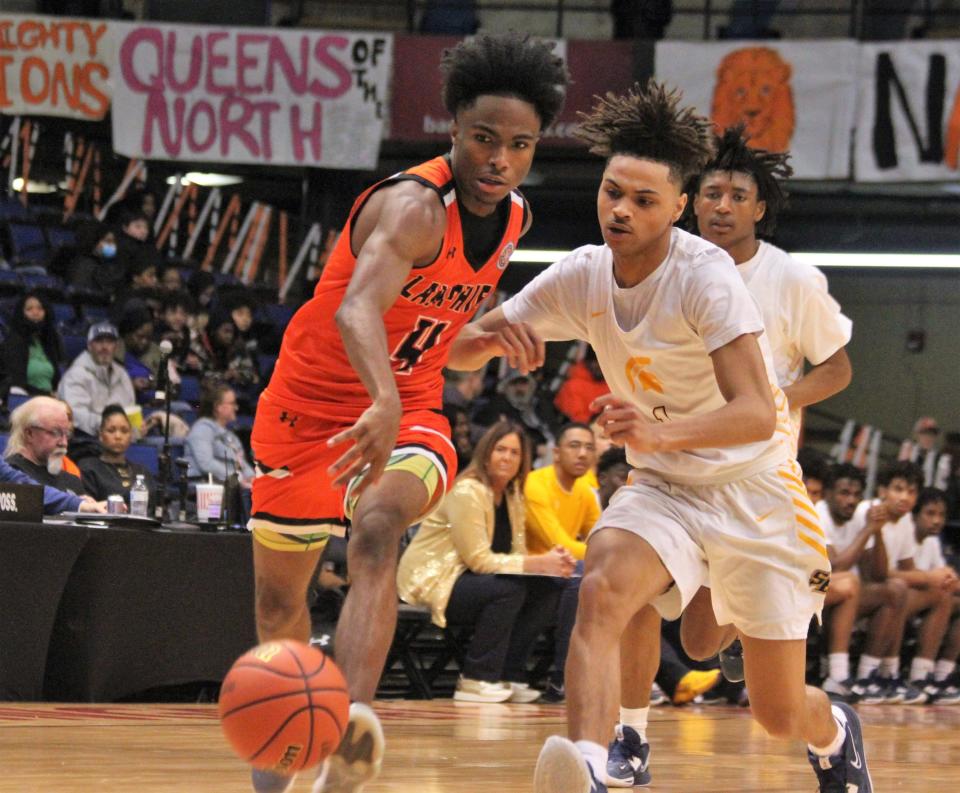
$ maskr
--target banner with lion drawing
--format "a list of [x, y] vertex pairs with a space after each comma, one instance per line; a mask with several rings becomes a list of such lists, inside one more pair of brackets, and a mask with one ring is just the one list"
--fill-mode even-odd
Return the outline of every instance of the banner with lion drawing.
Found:
[[858, 45], [852, 41], [827, 41], [777, 42], [731, 41], [710, 43], [658, 42], [655, 55], [656, 78], [682, 90], [685, 102], [694, 105], [721, 129], [743, 120], [755, 147], [776, 151], [790, 151], [797, 179], [850, 178], [850, 141], [855, 115], [855, 72]]
[[859, 181], [875, 182], [930, 181], [955, 181], [960, 169], [960, 40], [864, 44], [860, 49], [857, 138], [855, 161], [855, 178]]

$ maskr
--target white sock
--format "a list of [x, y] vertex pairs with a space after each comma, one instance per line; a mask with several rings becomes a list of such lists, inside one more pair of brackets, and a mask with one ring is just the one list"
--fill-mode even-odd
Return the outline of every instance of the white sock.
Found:
[[879, 669], [881, 662], [880, 658], [864, 654], [862, 654], [858, 666], [857, 679], [867, 679], [875, 670]]
[[927, 676], [933, 673], [935, 668], [935, 663], [933, 660], [919, 657], [914, 657], [911, 664], [910, 671], [910, 680], [926, 680]]
[[637, 732], [642, 740], [646, 740], [645, 732], [648, 722], [649, 706], [641, 708], [625, 708], [620, 706], [620, 725], [629, 726]]
[[837, 725], [838, 731], [832, 742], [827, 747], [816, 747], [812, 745], [808, 745], [811, 752], [817, 756], [828, 757], [838, 754], [846, 738], [846, 718], [841, 709], [835, 706], [831, 706], [831, 711], [834, 721]]
[[937, 682], [942, 682], [954, 672], [957, 665], [955, 661], [950, 661], [941, 659], [936, 662], [934, 673], [934, 677]]
[[850, 674], [849, 669], [849, 653], [830, 653], [828, 657], [829, 667], [829, 677], [835, 681], [840, 682], [848, 679]]
[[900, 659], [898, 655], [893, 657], [887, 657], [882, 659], [880, 665], [880, 676], [886, 678], [895, 678], [899, 677]]
[[604, 781], [606, 777], [607, 749], [599, 744], [584, 740], [580, 740], [575, 743], [576, 746], [584, 756], [594, 775], [599, 781]]

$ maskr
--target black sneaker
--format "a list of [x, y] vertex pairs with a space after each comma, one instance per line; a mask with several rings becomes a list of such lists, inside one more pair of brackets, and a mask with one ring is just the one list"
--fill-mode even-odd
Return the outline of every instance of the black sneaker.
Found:
[[845, 703], [839, 703], [832, 706], [832, 712], [844, 722], [845, 740], [838, 754], [827, 757], [817, 756], [808, 750], [808, 758], [818, 778], [820, 793], [873, 793], [872, 781], [867, 767], [863, 742], [861, 725], [855, 710]]
[[615, 738], [610, 744], [608, 750], [607, 771], [608, 783], [611, 787], [629, 787], [650, 785], [651, 779], [649, 769], [650, 747], [648, 742], [642, 740], [638, 732], [631, 727], [617, 724]]
[[745, 677], [743, 659], [743, 648], [739, 639], [735, 639], [727, 648], [719, 652], [719, 660], [724, 677], [730, 682], [735, 683], [744, 681]]
[[559, 704], [565, 702], [565, 687], [561, 685], [559, 686], [550, 681], [540, 696], [539, 703], [554, 704]]
[[878, 673], [874, 671], [868, 677], [857, 680], [851, 687], [851, 691], [858, 697], [859, 704], [882, 704], [887, 702], [887, 692], [884, 680], [879, 677]]
[[917, 705], [926, 703], [929, 699], [927, 692], [900, 678], [892, 678], [884, 681], [887, 687], [887, 702], [908, 705]]

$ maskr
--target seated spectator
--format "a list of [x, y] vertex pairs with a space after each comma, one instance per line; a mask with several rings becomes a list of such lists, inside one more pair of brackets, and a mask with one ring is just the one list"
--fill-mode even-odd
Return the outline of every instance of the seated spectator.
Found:
[[157, 285], [163, 295], [181, 291], [184, 287], [183, 281], [178, 264], [172, 261], [167, 261], [159, 266], [157, 273]]
[[153, 400], [156, 387], [159, 366], [162, 355], [158, 345], [153, 340], [154, 330], [153, 315], [144, 303], [130, 302], [126, 307], [118, 323], [118, 328], [123, 344], [118, 346], [116, 357], [122, 363], [133, 384], [137, 403], [146, 404]]
[[880, 678], [887, 678], [903, 697], [900, 701], [907, 705], [928, 702], [929, 694], [923, 690], [928, 674], [934, 671], [936, 657], [947, 630], [952, 608], [951, 591], [957, 580], [956, 573], [949, 568], [927, 571], [917, 570], [914, 560], [917, 544], [912, 514], [923, 479], [922, 470], [914, 463], [901, 461], [883, 471], [878, 478], [878, 499], [860, 504], [857, 511], [866, 511], [875, 506], [884, 524], [869, 552], [869, 564], [864, 565], [864, 574], [871, 580], [881, 580], [887, 577], [899, 580], [907, 586], [906, 621], [921, 615], [921, 624], [916, 651], [910, 668], [909, 685], [901, 680], [899, 668], [905, 621], [900, 624], [894, 647], [895, 656], [883, 659], [880, 666]]
[[[87, 496], [80, 496], [43, 485], [43, 509], [45, 515], [54, 515], [65, 512], [107, 513], [106, 502], [97, 502]], [[0, 457], [0, 481], [17, 484], [40, 485], [37, 481], [8, 463], [4, 458]]]
[[32, 290], [24, 294], [15, 305], [0, 357], [0, 398], [5, 399], [11, 389], [17, 394], [53, 394], [60, 380], [60, 368], [65, 362], [62, 338], [57, 329], [53, 312], [46, 300], [39, 292]]
[[228, 429], [228, 425], [236, 420], [238, 403], [235, 392], [229, 385], [222, 383], [209, 383], [204, 386], [199, 405], [199, 419], [195, 422], [186, 438], [185, 457], [189, 463], [188, 476], [205, 479], [211, 476], [216, 481], [222, 483], [232, 474], [238, 474], [241, 486], [250, 489], [255, 472], [246, 457], [243, 445], [237, 435]]
[[451, 439], [456, 451], [457, 459], [457, 469], [463, 471], [469, 463], [474, 451], [471, 428], [467, 412], [464, 408], [445, 403], [442, 410], [450, 425]]
[[126, 265], [116, 257], [118, 250], [114, 231], [107, 225], [93, 220], [79, 226], [77, 232], [77, 249], [79, 253], [67, 266], [66, 279], [71, 286], [80, 291], [111, 297], [121, 290], [126, 281]]
[[797, 460], [802, 470], [803, 479], [810, 500], [815, 505], [823, 498], [823, 486], [829, 467], [828, 459], [822, 454], [812, 449], [802, 447], [797, 454]]
[[64, 460], [72, 433], [72, 426], [66, 405], [60, 400], [45, 396], [37, 396], [17, 407], [11, 414], [11, 432], [3, 455], [8, 463], [39, 483], [66, 492], [81, 496], [86, 494], [82, 482], [78, 477], [63, 470]]
[[107, 321], [91, 325], [87, 335], [87, 349], [74, 360], [63, 376], [58, 388], [58, 396], [70, 405], [73, 412], [75, 425], [80, 431], [95, 437], [99, 432], [100, 418], [107, 405], [116, 403], [128, 407], [136, 403], [133, 385], [125, 369], [114, 360], [119, 336], [116, 327]]
[[443, 404], [463, 408], [469, 413], [476, 399], [483, 392], [484, 384], [484, 368], [471, 372], [444, 369]]
[[[832, 466], [825, 475], [823, 499], [815, 505], [824, 531], [833, 578], [841, 581], [841, 591], [859, 588], [856, 598], [856, 618], [868, 618], [865, 643], [855, 680], [850, 674], [849, 647], [853, 624], [846, 628], [849, 615], [845, 609], [830, 623], [828, 646], [828, 673], [822, 688], [830, 695], [844, 699], [855, 698], [864, 704], [878, 704], [896, 698], [897, 692], [879, 677], [879, 669], [883, 659], [891, 658], [899, 653], [899, 634], [906, 615], [907, 587], [900, 581], [885, 576], [873, 580], [863, 577], [860, 566], [885, 524], [886, 512], [878, 508], [861, 507], [865, 480], [862, 471], [847, 462]], [[845, 598], [833, 598], [834, 602], [855, 600], [852, 595]], [[859, 585], [851, 587], [849, 577], [855, 575]]]
[[195, 373], [200, 371], [200, 360], [191, 350], [191, 344], [194, 337], [191, 325], [194, 309], [193, 300], [185, 290], [166, 294], [163, 300], [161, 319], [155, 335], [157, 341], [168, 340], [173, 344], [172, 358], [182, 373]]
[[936, 420], [930, 417], [922, 417], [915, 422], [911, 439], [903, 441], [897, 459], [916, 463], [921, 467], [924, 477], [924, 486], [946, 489], [952, 467], [952, 458], [950, 454], [941, 452], [937, 447], [940, 430]]
[[940, 534], [946, 522], [946, 499], [943, 491], [935, 488], [925, 488], [919, 495], [913, 512], [917, 550], [914, 557], [915, 569], [925, 572], [949, 571], [943, 587], [951, 593], [950, 622], [945, 639], [939, 651], [933, 671], [927, 675], [924, 690], [933, 702], [940, 704], [960, 704], [960, 676], [957, 672], [957, 662], [960, 657], [960, 584], [955, 570], [946, 562], [940, 540]]
[[543, 553], [554, 547], [567, 550], [577, 562], [577, 575], [564, 582], [557, 618], [553, 667], [547, 691], [548, 699], [558, 702], [565, 695], [564, 672], [569, 644], [576, 617], [587, 536], [600, 516], [601, 510], [597, 495], [590, 483], [589, 475], [596, 461], [595, 433], [585, 423], [569, 423], [561, 429], [553, 453], [553, 462], [527, 475], [524, 491], [527, 504], [526, 525], [528, 552]]
[[566, 578], [572, 574], [575, 562], [567, 551], [555, 547], [542, 554], [528, 554], [525, 541], [523, 484], [531, 462], [530, 443], [519, 424], [503, 421], [492, 426], [478, 442], [473, 459], [438, 508], [425, 520], [400, 560], [397, 577], [400, 597], [409, 604], [430, 606], [434, 623], [442, 628], [450, 623], [475, 626], [454, 698], [472, 702], [532, 701], [540, 695], [526, 684], [525, 662], [538, 635], [553, 621], [561, 591], [552, 577]]
[[592, 347], [587, 347], [584, 357], [570, 367], [567, 378], [559, 390], [554, 400], [554, 405], [570, 422], [588, 423], [593, 415], [590, 407], [593, 400], [609, 392], [596, 358], [596, 354]]
[[237, 388], [247, 388], [259, 384], [259, 373], [255, 362], [247, 351], [238, 341], [236, 325], [230, 315], [225, 309], [218, 307], [211, 312], [209, 323], [193, 345], [192, 350], [200, 361], [203, 373], [227, 382]]
[[150, 493], [149, 512], [152, 516], [156, 497], [156, 484], [150, 471], [143, 465], [129, 461], [125, 456], [134, 438], [132, 426], [123, 406], [113, 404], [106, 407], [102, 415], [99, 436], [102, 452], [98, 457], [89, 457], [82, 460], [80, 466], [84, 488], [88, 494], [97, 500], [106, 500], [109, 495], [121, 495], [129, 509], [129, 493], [138, 475], [142, 475]]
[[[162, 257], [150, 240], [150, 224], [142, 210], [125, 203], [117, 208], [116, 213], [110, 213], [115, 216], [117, 225], [117, 235], [118, 260], [123, 266], [129, 279], [135, 261], [152, 263], [155, 268], [161, 264]], [[154, 274], [154, 280], [156, 275], [156, 268]]]
[[195, 270], [188, 279], [187, 289], [194, 301], [196, 314], [196, 323], [194, 330], [199, 334], [206, 329], [211, 306], [216, 293], [216, 282], [212, 273], [204, 270]]
[[474, 415], [474, 421], [486, 427], [500, 420], [510, 420], [522, 425], [534, 444], [535, 458], [540, 458], [554, 442], [553, 435], [538, 405], [538, 382], [532, 375], [522, 373], [515, 369], [509, 369], [497, 385], [496, 394]]

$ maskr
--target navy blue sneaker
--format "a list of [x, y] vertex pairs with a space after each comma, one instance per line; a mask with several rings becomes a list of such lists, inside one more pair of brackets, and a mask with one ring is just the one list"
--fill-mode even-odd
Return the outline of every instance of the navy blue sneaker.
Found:
[[288, 776], [283, 776], [266, 770], [252, 769], [252, 776], [251, 780], [253, 789], [256, 793], [285, 793], [291, 789], [296, 778], [296, 774]]
[[835, 716], [839, 716], [845, 724], [846, 737], [839, 753], [828, 757], [817, 756], [808, 750], [808, 758], [818, 778], [820, 793], [873, 793], [872, 781], [867, 767], [860, 720], [853, 708], [843, 702], [831, 706]]
[[649, 771], [650, 744], [642, 739], [637, 731], [631, 727], [618, 724], [616, 728], [615, 739], [608, 747], [607, 782], [611, 787], [629, 787], [650, 785], [651, 775]]
[[551, 736], [546, 741], [539, 755], [535, 770], [534, 785], [534, 793], [609, 793], [606, 784], [598, 779], [577, 746], [567, 739], [559, 736]]
[[735, 683], [744, 681], [745, 677], [743, 658], [743, 648], [739, 639], [735, 639], [727, 648], [719, 652], [719, 658], [721, 669], [725, 678], [730, 682]]

